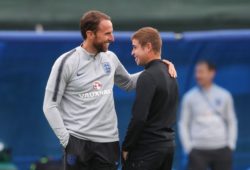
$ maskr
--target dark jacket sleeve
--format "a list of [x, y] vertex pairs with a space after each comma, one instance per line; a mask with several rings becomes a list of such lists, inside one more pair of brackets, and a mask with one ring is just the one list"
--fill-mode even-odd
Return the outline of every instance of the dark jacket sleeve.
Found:
[[150, 109], [150, 106], [154, 96], [156, 86], [152, 76], [148, 73], [145, 70], [139, 77], [137, 82], [136, 91], [136, 98], [133, 107], [132, 114], [132, 118], [129, 125], [125, 139], [122, 146], [123, 151], [130, 151], [135, 145], [140, 135], [143, 130], [146, 123], [147, 117], [149, 113]]

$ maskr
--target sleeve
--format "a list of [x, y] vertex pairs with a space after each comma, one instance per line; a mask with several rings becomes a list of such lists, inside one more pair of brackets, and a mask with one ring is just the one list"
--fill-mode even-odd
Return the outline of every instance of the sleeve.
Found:
[[234, 150], [236, 148], [237, 134], [238, 133], [237, 126], [237, 120], [235, 112], [233, 99], [231, 95], [229, 95], [226, 107], [226, 112], [227, 114], [226, 121], [228, 129], [228, 144], [230, 148], [230, 149]]
[[136, 88], [137, 80], [141, 72], [140, 72], [133, 74], [129, 74], [122, 64], [121, 63], [115, 54], [114, 55], [114, 59], [116, 64], [116, 68], [115, 72], [114, 81], [117, 86], [123, 89], [128, 91], [132, 90]]
[[66, 128], [65, 128], [63, 120], [61, 116], [60, 109], [60, 103], [66, 86], [68, 81], [69, 73], [69, 68], [68, 70], [66, 66], [65, 68], [65, 60], [57, 60], [54, 65], [51, 72], [47, 83], [44, 100], [43, 107], [43, 109], [45, 116], [54, 132], [59, 139], [59, 140], [63, 147], [66, 147], [69, 139], [69, 134]]
[[130, 151], [135, 145], [136, 144], [139, 137], [144, 128], [150, 110], [150, 106], [153, 99], [156, 87], [154, 83], [153, 79], [150, 75], [145, 72], [143, 72], [140, 76], [137, 83], [136, 90], [136, 98], [133, 106], [132, 117], [131, 121], [130, 121], [126, 136], [122, 147], [123, 151]]
[[180, 138], [183, 148], [185, 152], [186, 153], [190, 153], [190, 152], [192, 149], [192, 144], [190, 134], [190, 123], [192, 114], [191, 111], [191, 106], [187, 98], [187, 96], [184, 96], [181, 106], [181, 111], [179, 123], [179, 132]]

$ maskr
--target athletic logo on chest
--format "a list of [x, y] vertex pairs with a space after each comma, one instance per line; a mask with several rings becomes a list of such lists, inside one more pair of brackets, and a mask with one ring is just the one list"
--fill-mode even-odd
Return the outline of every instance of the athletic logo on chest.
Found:
[[104, 72], [107, 74], [110, 74], [111, 72], [111, 66], [109, 62], [104, 62], [103, 65]]
[[93, 84], [93, 89], [96, 90], [100, 90], [102, 87], [102, 85], [100, 81], [95, 81]]
[[109, 95], [112, 94], [112, 89], [104, 89], [103, 91], [103, 84], [99, 81], [94, 81], [92, 85], [93, 90], [89, 91], [91, 92], [79, 94], [79, 97], [83, 99], [86, 98], [100, 97], [105, 95]]

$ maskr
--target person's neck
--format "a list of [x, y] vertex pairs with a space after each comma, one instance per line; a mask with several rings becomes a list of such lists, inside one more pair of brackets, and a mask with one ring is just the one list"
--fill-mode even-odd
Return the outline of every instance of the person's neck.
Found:
[[206, 91], [210, 90], [213, 84], [214, 83], [211, 83], [201, 86], [202, 89]]
[[81, 46], [81, 47], [87, 51], [89, 53], [95, 55], [98, 53], [96, 49], [91, 45], [92, 44], [87, 41], [84, 41]]
[[155, 54], [151, 56], [150, 56], [147, 62], [146, 61], [146, 65], [153, 61], [154, 60], [160, 60], [161, 58], [160, 54]]

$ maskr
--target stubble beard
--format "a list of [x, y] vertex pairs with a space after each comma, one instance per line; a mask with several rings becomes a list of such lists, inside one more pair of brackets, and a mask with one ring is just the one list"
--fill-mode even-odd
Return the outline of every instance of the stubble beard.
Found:
[[104, 52], [106, 52], [108, 49], [108, 45], [105, 45], [110, 42], [100, 42], [94, 41], [93, 45], [96, 50], [97, 50], [97, 53]]

